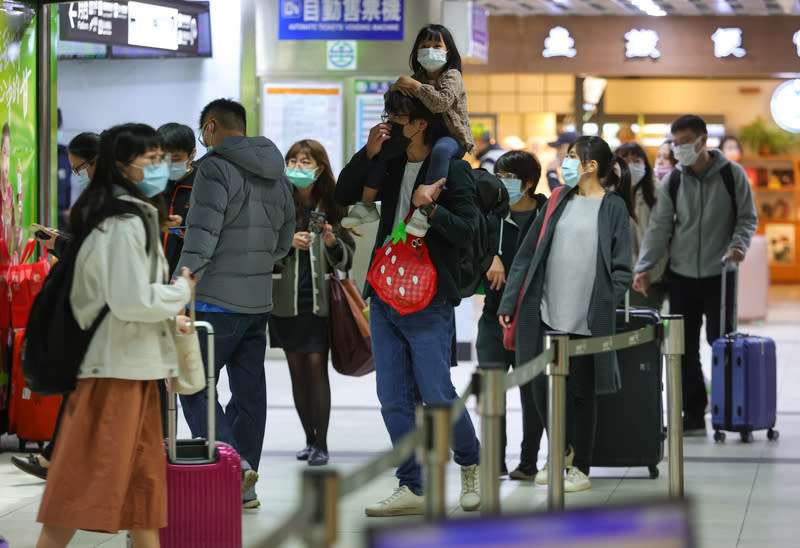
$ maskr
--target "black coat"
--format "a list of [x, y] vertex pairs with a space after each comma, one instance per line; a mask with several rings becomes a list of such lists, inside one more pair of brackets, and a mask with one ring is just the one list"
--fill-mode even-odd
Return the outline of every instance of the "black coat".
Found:
[[[165, 190], [162, 194], [166, 204], [168, 215], [180, 215], [182, 218], [182, 226], [185, 226], [190, 204], [190, 198], [196, 172], [196, 167], [186, 177], [180, 181], [169, 181]], [[184, 240], [183, 236], [174, 233], [169, 230], [162, 234], [162, 243], [164, 246], [164, 252], [169, 264], [169, 271], [174, 273], [177, 266], [183, 248]]]
[[[430, 227], [425, 238], [432, 262], [437, 271], [438, 279], [437, 294], [456, 305], [461, 302], [460, 285], [459, 256], [474, 236], [477, 224], [478, 211], [475, 199], [476, 190], [471, 168], [467, 162], [460, 160], [451, 160], [447, 182], [447, 189], [442, 191], [437, 201], [439, 205], [430, 220]], [[399, 157], [387, 160], [377, 200], [382, 202], [381, 215], [374, 249], [381, 247], [394, 228], [395, 213], [400, 206], [406, 213], [412, 204], [398, 204], [399, 193], [407, 159], [406, 154]], [[361, 200], [364, 183], [376, 162], [367, 158], [366, 149], [362, 148], [352, 158], [341, 172], [336, 186], [335, 197], [337, 203], [345, 207]], [[426, 159], [416, 179], [415, 188], [423, 183], [430, 161]], [[373, 291], [367, 282], [364, 295], [370, 297]]]

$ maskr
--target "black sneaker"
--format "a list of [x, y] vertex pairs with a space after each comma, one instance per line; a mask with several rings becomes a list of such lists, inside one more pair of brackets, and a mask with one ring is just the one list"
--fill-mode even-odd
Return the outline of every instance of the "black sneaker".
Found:
[[683, 433], [684, 437], [706, 437], [706, 428], [705, 419], [702, 417], [694, 417], [690, 415], [685, 415], [683, 418]]
[[44, 480], [47, 478], [48, 469], [40, 465], [38, 455], [30, 454], [26, 457], [14, 456], [10, 457], [12, 463], [21, 470], [38, 478]]
[[509, 475], [510, 478], [516, 480], [529, 481], [533, 481], [538, 471], [535, 465], [528, 465], [524, 463], [520, 463], [520, 465], [513, 471]]

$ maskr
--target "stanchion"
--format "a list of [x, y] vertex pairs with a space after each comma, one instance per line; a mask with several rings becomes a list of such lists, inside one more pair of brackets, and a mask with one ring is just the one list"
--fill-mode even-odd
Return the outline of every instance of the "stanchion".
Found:
[[548, 506], [548, 510], [562, 510], [564, 506], [564, 465], [566, 425], [566, 378], [569, 374], [569, 335], [562, 332], [548, 331], [545, 337], [545, 349], [554, 347], [555, 355], [554, 361], [548, 364], [546, 370], [548, 381]]
[[445, 484], [445, 468], [450, 459], [451, 432], [450, 415], [450, 406], [445, 404], [424, 405], [417, 408], [418, 422], [422, 422], [424, 429], [424, 435], [418, 460], [423, 463], [424, 473], [425, 503], [425, 517], [427, 521], [446, 519]]
[[683, 451], [682, 398], [682, 381], [681, 360], [684, 353], [684, 318], [679, 315], [663, 315], [664, 336], [662, 344], [662, 352], [666, 357], [667, 375], [668, 436], [669, 470], [669, 487], [670, 497], [676, 499], [684, 498]]
[[308, 521], [307, 525], [302, 532], [303, 540], [308, 548], [327, 548], [333, 545], [337, 537], [337, 523], [340, 482], [338, 473], [331, 469], [320, 470], [310, 469], [303, 472], [302, 481], [302, 500], [306, 502]]
[[503, 364], [490, 363], [479, 364], [480, 384], [479, 408], [481, 416], [481, 427], [482, 439], [480, 469], [480, 482], [481, 514], [495, 514], [500, 512], [499, 479], [500, 465], [499, 461], [501, 432], [501, 418], [505, 412], [505, 382], [506, 368]]

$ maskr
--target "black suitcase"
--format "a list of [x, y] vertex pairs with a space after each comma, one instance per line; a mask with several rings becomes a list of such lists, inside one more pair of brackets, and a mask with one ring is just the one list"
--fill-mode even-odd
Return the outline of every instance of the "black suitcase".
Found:
[[[592, 466], [605, 467], [628, 467], [647, 466], [652, 479], [659, 476], [657, 465], [663, 460], [665, 435], [662, 396], [662, 365], [661, 342], [659, 338], [654, 341], [617, 352], [622, 388], [614, 395], [597, 395], [597, 421]], [[624, 308], [617, 311], [616, 322], [617, 332], [630, 331], [650, 325], [658, 326], [661, 321], [658, 310], [646, 308], [630, 309], [628, 322]]]

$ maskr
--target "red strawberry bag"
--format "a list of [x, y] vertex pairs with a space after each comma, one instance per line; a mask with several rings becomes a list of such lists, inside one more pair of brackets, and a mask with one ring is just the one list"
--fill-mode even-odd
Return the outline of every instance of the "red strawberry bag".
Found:
[[436, 293], [438, 285], [438, 276], [429, 254], [424, 238], [406, 234], [405, 228], [406, 223], [401, 221], [383, 246], [375, 251], [375, 257], [366, 278], [381, 300], [390, 305], [401, 314], [406, 315], [424, 309], [430, 302]]

